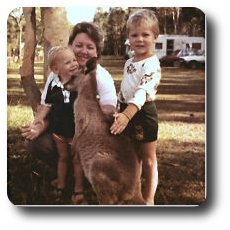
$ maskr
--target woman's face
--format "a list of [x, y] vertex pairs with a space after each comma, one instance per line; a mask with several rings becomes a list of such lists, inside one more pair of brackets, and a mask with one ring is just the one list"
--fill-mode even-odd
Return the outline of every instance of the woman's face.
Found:
[[93, 57], [97, 57], [97, 50], [96, 46], [94, 42], [87, 34], [82, 32], [82, 33], [77, 34], [71, 46], [74, 53], [76, 57], [78, 64], [82, 67], [84, 67], [86, 63], [89, 59]]

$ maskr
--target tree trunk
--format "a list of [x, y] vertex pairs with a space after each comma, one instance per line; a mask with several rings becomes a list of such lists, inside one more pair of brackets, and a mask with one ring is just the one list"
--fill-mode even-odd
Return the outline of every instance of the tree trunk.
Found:
[[64, 7], [41, 7], [41, 20], [43, 29], [44, 45], [44, 76], [47, 77], [48, 73], [47, 55], [50, 48], [54, 46], [60, 45], [67, 46], [68, 42], [69, 34], [69, 30], [66, 12]]
[[167, 10], [165, 7], [164, 12], [164, 34], [167, 34]]
[[179, 19], [180, 15], [181, 8], [179, 7], [175, 7], [172, 9], [172, 13], [174, 28], [174, 34], [177, 34], [178, 32]]
[[23, 87], [30, 104], [34, 113], [37, 111], [37, 108], [40, 103], [40, 99], [41, 93], [37, 85], [36, 84], [34, 77], [34, 60], [35, 56], [36, 38], [36, 31], [35, 8], [33, 7], [23, 7], [23, 11], [25, 18], [26, 23], [25, 28], [24, 50], [22, 65], [20, 69], [21, 81], [21, 83]]
[[[25, 19], [26, 25], [25, 23], [24, 44], [24, 51], [22, 65], [20, 69], [21, 81], [23, 87], [30, 104], [34, 113], [36, 113], [38, 108], [40, 104], [41, 93], [35, 81], [34, 76], [34, 65], [36, 42], [36, 28], [35, 7], [23, 7], [23, 12]], [[49, 49], [53, 46], [60, 45], [67, 45], [68, 41], [69, 33], [67, 18], [65, 9], [60, 7], [54, 7], [56, 8], [49, 7], [43, 8], [41, 10], [42, 23], [43, 27], [44, 47], [44, 61], [45, 71], [46, 75], [48, 71], [47, 62], [47, 53]]]

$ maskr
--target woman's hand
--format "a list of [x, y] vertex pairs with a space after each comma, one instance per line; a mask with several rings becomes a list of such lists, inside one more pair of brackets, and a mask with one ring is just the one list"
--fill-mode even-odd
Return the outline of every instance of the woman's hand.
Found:
[[110, 132], [115, 135], [119, 134], [124, 131], [124, 130], [128, 124], [129, 120], [127, 116], [125, 114], [121, 113], [116, 113], [113, 115], [115, 119], [113, 124], [110, 129]]

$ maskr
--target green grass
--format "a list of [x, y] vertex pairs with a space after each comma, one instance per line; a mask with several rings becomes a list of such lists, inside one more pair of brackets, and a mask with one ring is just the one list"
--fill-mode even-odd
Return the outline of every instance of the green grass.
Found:
[[32, 110], [30, 107], [23, 105], [18, 105], [14, 106], [9, 105], [7, 109], [7, 118], [8, 116], [7, 124], [8, 128], [19, 128], [24, 124], [31, 123], [33, 120], [33, 115]]
[[[205, 163], [206, 159], [205, 152], [205, 75], [204, 70], [194, 70], [170, 68], [162, 69], [162, 79], [158, 90], [157, 101], [156, 100], [159, 117], [159, 136], [157, 153], [158, 157], [159, 177], [159, 183], [156, 195], [156, 204], [161, 205], [200, 205], [205, 199], [206, 188], [205, 187]], [[8, 128], [8, 156], [22, 156], [28, 154], [23, 143], [24, 141], [20, 134], [20, 128], [23, 124], [31, 122], [33, 118], [32, 111], [28, 104], [23, 91], [20, 85], [20, 78], [17, 73], [8, 71], [8, 116], [7, 120]], [[122, 77], [122, 71], [121, 60], [113, 64], [108, 60], [102, 64], [107, 64], [105, 68], [112, 73], [117, 91], [119, 90], [120, 81]], [[9, 182], [12, 193], [20, 191], [23, 195], [25, 191], [17, 184], [17, 177], [12, 179]], [[36, 80], [41, 90], [44, 87], [42, 75], [36, 75]], [[13, 195], [15, 203], [23, 202], [20, 196]], [[7, 170], [12, 171], [14, 164]]]

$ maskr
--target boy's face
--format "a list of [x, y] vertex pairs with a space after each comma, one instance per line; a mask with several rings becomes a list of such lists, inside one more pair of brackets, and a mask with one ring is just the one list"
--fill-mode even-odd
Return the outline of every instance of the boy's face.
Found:
[[68, 50], [65, 50], [59, 54], [58, 54], [53, 71], [59, 75], [60, 75], [60, 77], [64, 79], [64, 78], [68, 79], [78, 68], [78, 63], [74, 54], [72, 51], [67, 49]]
[[153, 52], [153, 45], [156, 41], [155, 35], [149, 27], [142, 24], [138, 25], [134, 25], [130, 26], [128, 37], [129, 39], [131, 49], [133, 49], [135, 53], [135, 59], [141, 60], [149, 57], [152, 56]]

